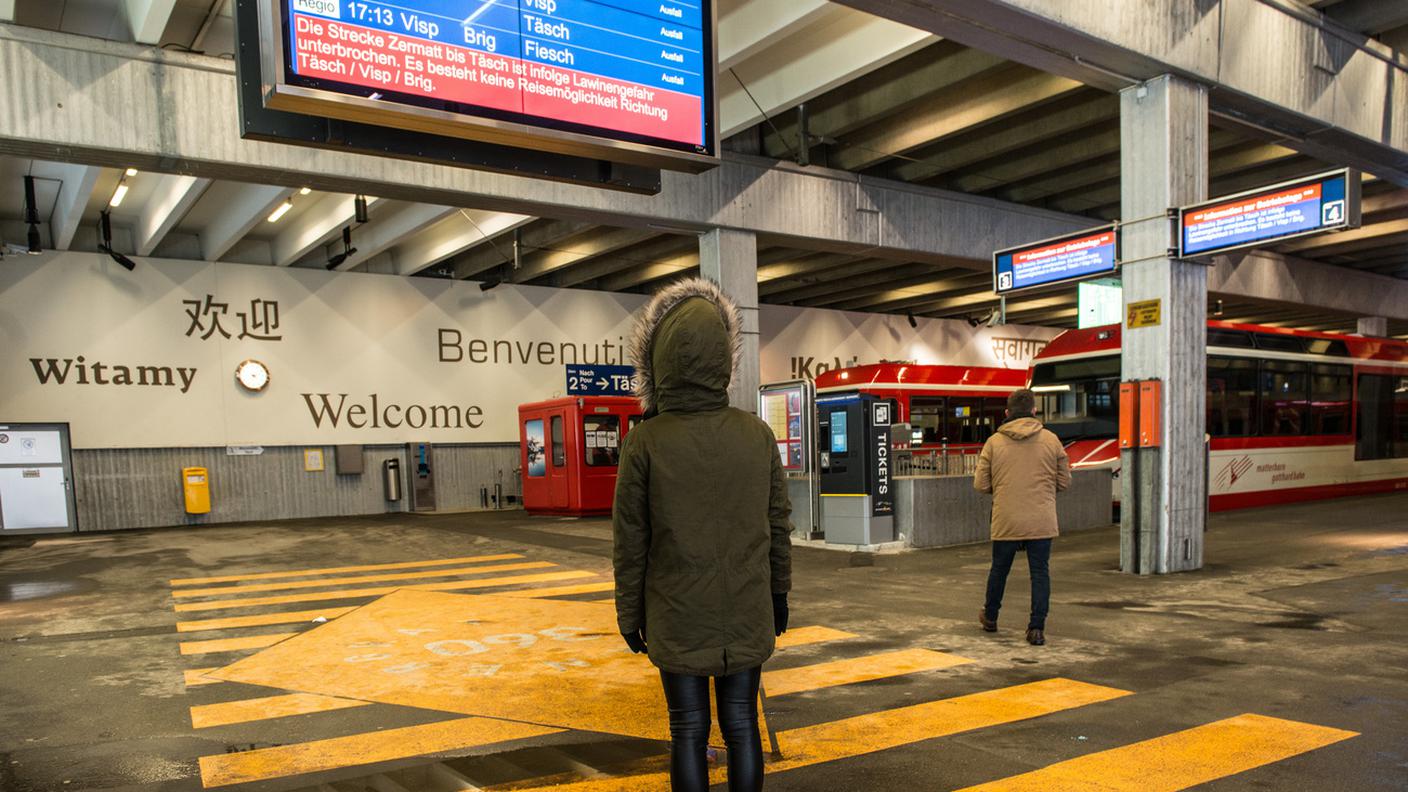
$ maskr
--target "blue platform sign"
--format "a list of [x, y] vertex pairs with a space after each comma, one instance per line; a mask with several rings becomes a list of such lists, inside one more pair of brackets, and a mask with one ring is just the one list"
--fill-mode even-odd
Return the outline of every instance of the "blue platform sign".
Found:
[[573, 396], [634, 396], [635, 378], [635, 370], [633, 366], [594, 364], [566, 364], [567, 394]]
[[1360, 179], [1357, 171], [1345, 169], [1223, 197], [1179, 210], [1180, 257], [1205, 256], [1236, 249], [1263, 245], [1306, 235], [1355, 227], [1360, 224]]
[[994, 252], [994, 292], [1000, 295], [1026, 290], [1046, 287], [1108, 275], [1115, 271], [1119, 263], [1119, 232], [1116, 226], [1111, 225]]

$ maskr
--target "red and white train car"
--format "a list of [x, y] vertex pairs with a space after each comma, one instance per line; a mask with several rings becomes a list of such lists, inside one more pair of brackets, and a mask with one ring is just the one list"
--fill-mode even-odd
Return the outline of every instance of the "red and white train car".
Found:
[[[1321, 333], [1212, 321], [1208, 327], [1207, 431], [1210, 436], [1210, 504], [1213, 511], [1408, 489], [1408, 343], [1387, 339]], [[1117, 467], [1121, 327], [1113, 326], [1066, 331], [1035, 358], [1031, 378], [1046, 425], [1066, 443], [1073, 467]]]

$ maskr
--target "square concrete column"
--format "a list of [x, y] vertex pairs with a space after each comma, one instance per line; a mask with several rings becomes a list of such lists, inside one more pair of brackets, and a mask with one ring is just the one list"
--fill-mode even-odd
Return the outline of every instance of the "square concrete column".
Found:
[[702, 276], [719, 285], [724, 292], [735, 301], [741, 313], [743, 338], [742, 360], [730, 386], [730, 405], [753, 413], [757, 412], [757, 391], [760, 384], [760, 351], [758, 309], [757, 257], [756, 234], [725, 229], [714, 229], [700, 237], [700, 264]]
[[1205, 433], [1207, 267], [1170, 257], [1171, 232], [1166, 210], [1206, 199], [1208, 175], [1208, 105], [1205, 87], [1167, 74], [1121, 91], [1121, 154], [1123, 297], [1125, 304], [1158, 300], [1161, 307], [1158, 325], [1122, 329], [1123, 380], [1160, 380], [1162, 389], [1161, 446], [1122, 452], [1121, 564], [1126, 573], [1155, 574], [1198, 569], [1202, 566], [1208, 478]]
[[1365, 336], [1388, 337], [1388, 326], [1386, 317], [1360, 317], [1357, 322], [1357, 334]]

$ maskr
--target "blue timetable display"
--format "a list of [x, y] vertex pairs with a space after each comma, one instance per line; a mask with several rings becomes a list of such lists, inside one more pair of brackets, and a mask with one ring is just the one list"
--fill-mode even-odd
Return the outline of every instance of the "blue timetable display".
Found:
[[1119, 264], [1119, 232], [1115, 226], [1109, 226], [1001, 251], [994, 253], [994, 291], [999, 295], [1024, 290], [1050, 286], [1112, 274]]
[[1355, 227], [1359, 224], [1359, 177], [1356, 171], [1343, 170], [1222, 198], [1179, 210], [1180, 256], [1207, 255], [1320, 232]]
[[[388, 114], [387, 125], [425, 130], [428, 124], [461, 122], [470, 130], [461, 136], [501, 141], [510, 131], [504, 123], [538, 128], [563, 140], [585, 136], [626, 144], [707, 156], [715, 155], [713, 14], [709, 0], [303, 0], [272, 0], [277, 6], [284, 83], [310, 91], [330, 93], [328, 113], [361, 121], [366, 112]], [[532, 131], [519, 126], [512, 144], [533, 148]], [[353, 97], [361, 116], [338, 107], [338, 97]], [[418, 117], [413, 123], [398, 124], [393, 116], [399, 111]], [[495, 134], [473, 135], [476, 123], [495, 129]]]

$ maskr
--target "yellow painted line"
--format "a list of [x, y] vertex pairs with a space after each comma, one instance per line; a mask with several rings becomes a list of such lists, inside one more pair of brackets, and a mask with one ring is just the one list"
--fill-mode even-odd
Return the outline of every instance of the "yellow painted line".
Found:
[[201, 757], [199, 761], [203, 784], [207, 788], [252, 782], [408, 758], [558, 733], [559, 729], [478, 717], [470, 717], [434, 723], [260, 749]]
[[190, 707], [193, 728], [206, 728], [247, 722], [366, 706], [369, 702], [313, 694], [295, 693]]
[[[614, 590], [615, 586], [613, 582], [592, 583], [549, 588], [531, 589], [504, 593], [503, 596], [511, 596], [521, 598], [531, 598], [535, 599], [577, 594], [610, 591]], [[593, 602], [606, 601], [614, 601], [614, 596], [609, 600], [588, 600]]]
[[837, 640], [843, 640], [858, 637], [853, 634], [831, 628], [816, 626], [808, 626], [791, 629], [776, 639], [776, 647], [780, 649], [826, 642]]
[[223, 680], [209, 678], [203, 675], [211, 672], [219, 670], [218, 667], [207, 667], [209, 668], [189, 669], [184, 671], [184, 680], [187, 687], [191, 687], [222, 683]]
[[172, 596], [179, 598], [203, 596], [224, 596], [271, 591], [316, 588], [342, 585], [419, 579], [423, 578], [444, 577], [547, 568], [557, 566], [550, 562], [520, 562], [507, 564], [384, 574], [347, 577], [324, 578], [309, 580], [191, 589], [183, 589], [172, 592]]
[[968, 788], [962, 792], [1034, 792], [1057, 789], [1067, 792], [1174, 792], [1220, 779], [1358, 736], [1353, 732], [1251, 714], [1246, 714], [1125, 746], [1061, 762], [1036, 771]]
[[277, 633], [236, 638], [183, 642], [179, 643], [181, 655], [187, 655], [237, 651], [251, 649], [266, 648], [298, 634], [299, 633]]
[[174, 611], [181, 612], [236, 608], [280, 604], [370, 598], [405, 589], [439, 591], [453, 591], [550, 582], [595, 577], [594, 573], [583, 571], [564, 571], [549, 573], [507, 576], [467, 581], [454, 581], [439, 583], [345, 589], [263, 597], [249, 597], [226, 600], [215, 600], [174, 603]]
[[925, 649], [908, 649], [767, 672], [763, 676], [763, 684], [768, 696], [772, 697], [885, 678], [926, 671], [944, 669], [975, 662], [967, 658]]
[[[1131, 695], [1126, 691], [1059, 678], [871, 713], [782, 732], [778, 736], [784, 759], [764, 767], [769, 774], [860, 756], [914, 743], [1033, 718]], [[669, 788], [668, 773], [655, 773], [514, 790], [518, 792], [644, 792]], [[724, 767], [711, 772], [710, 783], [721, 783], [726, 775]], [[1045, 790], [1066, 788], [1048, 785]]]
[[286, 624], [309, 623], [318, 618], [334, 619], [355, 609], [355, 606], [348, 606], [288, 612], [283, 612], [246, 616], [176, 622], [177, 632], [188, 632]]
[[421, 561], [284, 571], [196, 578], [170, 579], [171, 586], [198, 585], [257, 580], [265, 580], [316, 575], [337, 574], [414, 568], [436, 566], [448, 566], [469, 563], [514, 560], [524, 557], [519, 554], [500, 554], [492, 555]]

